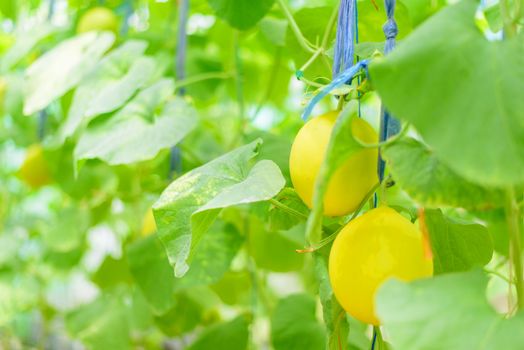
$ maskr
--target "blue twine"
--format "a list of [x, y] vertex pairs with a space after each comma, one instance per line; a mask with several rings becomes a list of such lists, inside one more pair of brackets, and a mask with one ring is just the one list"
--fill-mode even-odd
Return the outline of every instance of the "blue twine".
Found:
[[356, 0], [341, 0], [338, 18], [336, 36], [336, 41], [334, 51], [334, 61], [332, 74], [334, 79], [344, 70], [353, 65], [354, 59], [354, 20], [355, 16]]
[[369, 60], [363, 60], [348, 68], [340, 73], [333, 79], [331, 83], [325, 86], [318, 94], [314, 96], [306, 107], [302, 115], [302, 119], [305, 121], [307, 120], [316, 104], [333, 90], [338, 87], [347, 83], [351, 83], [351, 81], [358, 72], [363, 69], [368, 75], [367, 69]]
[[[383, 29], [386, 39], [384, 50], [385, 55], [389, 53], [394, 49], [396, 41], [395, 40], [398, 33], [398, 28], [394, 18], [395, 6], [395, 0], [385, 0], [385, 5], [387, 20], [383, 27]], [[400, 131], [400, 122], [395, 118], [383, 107], [382, 110], [380, 126], [379, 138], [382, 143], [390, 137], [399, 133]], [[379, 180], [382, 182], [385, 170], [385, 163], [381, 155], [379, 153], [378, 172]]]

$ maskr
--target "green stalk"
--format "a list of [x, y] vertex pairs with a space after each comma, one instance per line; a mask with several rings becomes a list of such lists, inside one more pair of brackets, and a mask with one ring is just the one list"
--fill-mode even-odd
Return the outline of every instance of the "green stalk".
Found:
[[516, 202], [513, 188], [511, 188], [507, 191], [506, 208], [506, 218], [509, 232], [510, 250], [511, 261], [514, 273], [515, 282], [515, 286], [517, 294], [517, 307], [519, 310], [524, 309], [524, 288], [522, 252], [521, 232], [520, 230], [522, 217], [521, 219], [519, 208]]
[[292, 15], [289, 9], [283, 0], [277, 0], [277, 4], [278, 3], [287, 19], [290, 26], [300, 46], [305, 50], [313, 54], [316, 50], [310, 42], [305, 38]]
[[291, 208], [284, 204], [272, 198], [268, 200], [271, 204], [285, 212], [298, 218], [303, 220], [307, 220], [308, 216], [292, 208]]
[[232, 73], [224, 72], [207, 72], [209, 73], [205, 73], [193, 76], [176, 82], [176, 89], [197, 83], [207, 80], [218, 79], [228, 79], [232, 77], [233, 75]]
[[323, 38], [321, 44], [321, 48], [325, 50], [327, 48], [329, 37], [336, 22], [339, 9], [339, 8], [340, 7], [336, 6], [333, 11], [331, 15], [327, 25], [324, 32]]

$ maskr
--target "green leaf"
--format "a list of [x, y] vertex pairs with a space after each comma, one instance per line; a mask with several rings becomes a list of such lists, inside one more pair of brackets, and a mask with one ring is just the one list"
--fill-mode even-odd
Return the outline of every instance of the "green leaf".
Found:
[[78, 339], [89, 348], [102, 350], [125, 349], [131, 349], [130, 340], [129, 327], [125, 315], [125, 309], [123, 303], [116, 297], [107, 295], [103, 295], [91, 303], [83, 306], [66, 317], [66, 326], [71, 335]]
[[278, 194], [275, 200], [296, 212], [296, 215], [291, 214], [280, 207], [275, 205], [272, 205], [269, 210], [269, 227], [274, 231], [290, 229], [305, 220], [297, 215], [301, 213], [305, 219], [309, 213], [309, 210], [293, 188], [286, 187]]
[[164, 249], [161, 243], [155, 235], [151, 235], [143, 239], [137, 241], [130, 245], [127, 251], [129, 264], [131, 273], [151, 307], [155, 314], [162, 314], [168, 311], [174, 304], [175, 278]]
[[469, 224], [456, 222], [451, 219], [444, 216], [441, 210], [425, 210], [425, 222], [429, 233], [434, 259], [434, 273], [437, 274], [452, 272], [465, 271], [477, 266], [484, 266], [491, 260], [493, 252], [493, 243], [486, 227], [479, 224]]
[[98, 115], [113, 111], [120, 107], [140, 88], [147, 82], [155, 68], [154, 59], [141, 57], [147, 47], [147, 43], [143, 41], [130, 40], [110, 53], [99, 62], [93, 71], [76, 90], [73, 99], [67, 118], [61, 129], [61, 137], [66, 138], [72, 135], [78, 127], [86, 125], [89, 121]]
[[208, 0], [208, 2], [215, 12], [217, 16], [226, 21], [233, 27], [243, 30], [247, 29], [253, 26], [264, 17], [265, 14], [269, 11], [275, 0], [252, 0], [248, 2], [244, 0]]
[[230, 305], [240, 304], [241, 305], [249, 305], [251, 293], [251, 277], [250, 272], [246, 270], [240, 271], [229, 271], [224, 274], [223, 278], [211, 287], [214, 291], [225, 304]]
[[430, 207], [453, 206], [471, 209], [483, 210], [504, 205], [504, 193], [499, 190], [485, 188], [464, 179], [439, 160], [434, 153], [420, 142], [413, 139], [404, 139], [393, 143], [385, 148], [383, 153], [395, 181], [414, 199], [425, 206]]
[[26, 97], [24, 105], [24, 114], [30, 115], [46, 107], [52, 102], [63, 95], [68, 91], [76, 86], [95, 66], [104, 53], [110, 48], [115, 39], [114, 34], [107, 32], [90, 32], [69, 39], [61, 43], [35, 61], [26, 71]]
[[325, 333], [323, 328], [316, 318], [315, 314], [316, 304], [314, 298], [306, 294], [295, 294], [287, 297], [279, 301], [271, 318], [271, 336], [272, 344], [275, 350], [316, 350], [325, 348]]
[[197, 126], [197, 117], [195, 109], [182, 98], [176, 98], [171, 101], [167, 100], [172, 96], [174, 89], [173, 80], [163, 79], [150, 87], [143, 90], [116, 114], [104, 121], [90, 125], [82, 134], [75, 149], [74, 154], [76, 161], [97, 158], [102, 160], [111, 165], [126, 164], [147, 160], [156, 156], [160, 150], [174, 146]]
[[371, 79], [388, 109], [396, 116], [411, 122], [440, 159], [458, 174], [469, 180], [485, 185], [502, 187], [524, 183], [524, 116], [521, 112], [524, 108], [524, 63], [524, 38], [522, 34], [502, 41], [488, 41], [475, 25], [474, 18], [478, 3], [472, 0], [466, 0], [446, 8], [420, 26], [414, 33], [407, 38], [386, 58], [372, 62], [369, 68]]
[[128, 259], [133, 276], [156, 315], [166, 313], [174, 304], [174, 292], [185, 289], [194, 289], [194, 287], [214, 283], [223, 277], [243, 242], [243, 238], [234, 226], [217, 222], [210, 228], [210, 232], [202, 239], [196, 248], [196, 252], [192, 262], [192, 267], [183, 278], [175, 279], [173, 270], [167, 258], [164, 248], [156, 236], [151, 236], [133, 243], [128, 250]]
[[78, 248], [83, 241], [90, 223], [89, 212], [72, 206], [63, 209], [57, 213], [55, 218], [42, 226], [42, 237], [47, 247], [55, 251], [65, 252]]
[[200, 285], [206, 285], [217, 282], [229, 268], [232, 261], [238, 252], [244, 240], [244, 238], [234, 225], [220, 222], [215, 222], [194, 248], [195, 252], [191, 262], [191, 269], [181, 278], [176, 280], [176, 290], [181, 289], [190, 288]]
[[277, 166], [272, 161], [264, 160], [259, 162], [249, 171], [249, 162], [256, 154], [260, 141], [256, 141], [236, 149], [206, 164], [187, 173], [173, 182], [162, 194], [160, 198], [153, 207], [158, 229], [158, 233], [166, 249], [170, 262], [175, 268], [175, 275], [179, 277], [183, 276], [189, 268], [188, 264], [200, 239], [210, 226], [222, 208], [242, 204], [246, 204], [270, 199], [277, 194], [284, 185], [285, 181]]
[[247, 349], [249, 332], [248, 329], [249, 323], [246, 316], [241, 315], [232, 320], [231, 321], [212, 326], [203, 331], [202, 333], [192, 345], [187, 348], [189, 350], [227, 349], [230, 350], [243, 350]]
[[379, 290], [376, 301], [378, 314], [386, 329], [392, 345], [399, 349], [422, 350], [476, 349], [493, 350], [503, 349], [514, 350], [520, 349], [524, 343], [524, 333], [520, 331], [524, 326], [524, 314], [520, 313], [509, 319], [496, 313], [486, 300], [487, 277], [479, 271], [459, 273], [439, 276], [432, 279], [419, 280], [408, 284], [395, 280], [390, 280]]
[[277, 46], [285, 46], [286, 40], [286, 35], [288, 23], [285, 19], [280, 19], [272, 17], [267, 17], [262, 19], [259, 25], [262, 33], [270, 42]]
[[288, 234], [272, 231], [267, 231], [264, 226], [264, 223], [255, 217], [252, 217], [250, 222], [249, 241], [249, 250], [259, 268], [279, 272], [286, 272], [300, 269], [303, 265], [304, 259], [304, 255], [295, 251], [304, 247], [304, 238], [301, 243], [291, 238], [294, 236], [303, 236], [304, 225], [293, 227]]

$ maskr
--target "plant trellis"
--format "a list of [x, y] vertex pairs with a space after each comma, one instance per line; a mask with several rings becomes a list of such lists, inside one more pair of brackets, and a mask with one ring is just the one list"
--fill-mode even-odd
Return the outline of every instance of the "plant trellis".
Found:
[[[316, 104], [333, 90], [344, 84], [350, 84], [352, 80], [363, 69], [369, 80], [368, 68], [369, 60], [363, 60], [353, 64], [354, 58], [357, 24], [357, 18], [358, 11], [356, 5], [356, 0], [341, 0], [337, 28], [336, 40], [334, 54], [333, 79], [331, 83], [327, 85], [316, 95], [312, 99], [305, 109], [302, 115], [302, 120], [307, 120]], [[384, 53], [387, 54], [395, 47], [395, 40], [398, 33], [398, 28], [394, 16], [396, 0], [385, 0], [385, 6], [387, 18], [387, 22], [384, 24], [383, 29], [386, 39]], [[396, 134], [400, 131], [400, 122], [395, 118], [382, 106], [379, 138], [380, 142], [384, 141]], [[379, 155], [378, 166], [378, 174], [381, 182], [384, 176], [385, 164], [382, 158]]]

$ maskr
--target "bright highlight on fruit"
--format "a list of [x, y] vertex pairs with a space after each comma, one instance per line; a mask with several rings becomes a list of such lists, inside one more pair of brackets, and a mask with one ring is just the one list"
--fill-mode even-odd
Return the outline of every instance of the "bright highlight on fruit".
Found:
[[142, 227], [141, 232], [142, 236], [147, 236], [156, 232], [157, 230], [156, 224], [153, 213], [152, 209], [149, 209], [146, 213], [143, 219]]
[[329, 260], [329, 275], [334, 293], [341, 305], [349, 314], [363, 322], [378, 325], [379, 321], [375, 313], [374, 299], [377, 290], [389, 277], [394, 277], [404, 281], [408, 281], [433, 275], [433, 265], [432, 260], [425, 257], [422, 234], [415, 225], [391, 208], [385, 207], [380, 207], [371, 210], [346, 225], [336, 238], [331, 249]]
[[44, 157], [42, 145], [38, 144], [33, 144], [28, 148], [25, 160], [19, 170], [18, 175], [26, 184], [35, 189], [45, 185], [51, 182], [51, 177], [47, 162]]
[[[331, 133], [338, 115], [339, 111], [333, 111], [311, 119], [300, 129], [293, 143], [290, 155], [290, 172], [293, 185], [296, 191], [303, 201], [311, 208], [313, 200], [313, 193], [316, 179], [325, 156]], [[376, 147], [362, 150], [349, 157], [331, 177], [324, 199], [324, 214], [330, 216], [340, 216], [355, 211], [363, 199], [378, 181], [377, 166], [378, 152]], [[356, 138], [367, 143], [377, 143], [378, 136], [371, 126], [363, 119], [355, 118], [352, 122], [352, 131]]]
[[83, 33], [91, 31], [110, 31], [116, 34], [118, 31], [118, 19], [116, 15], [109, 9], [104, 7], [96, 7], [89, 10], [84, 14], [83, 14], [78, 23], [77, 28], [77, 33]]

